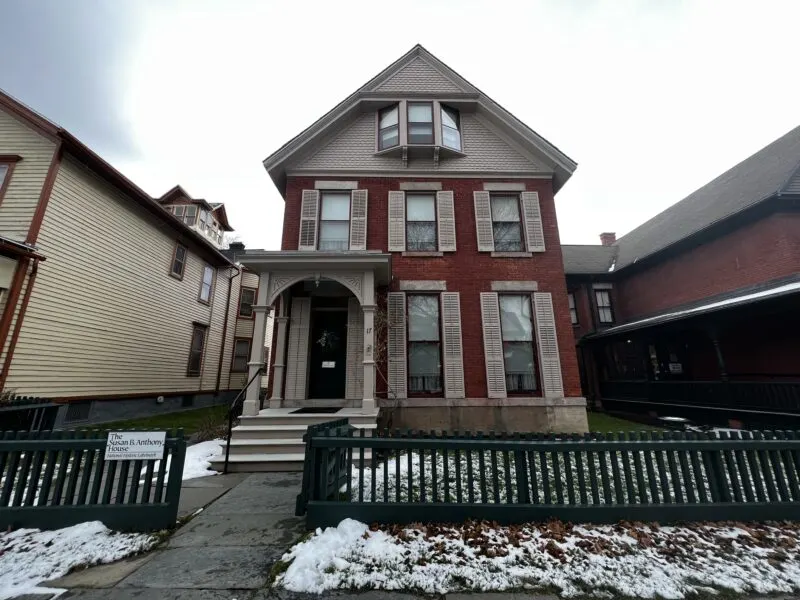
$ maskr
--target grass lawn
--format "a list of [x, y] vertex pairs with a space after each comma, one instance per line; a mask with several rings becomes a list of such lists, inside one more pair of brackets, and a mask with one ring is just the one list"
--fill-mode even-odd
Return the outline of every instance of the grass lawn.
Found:
[[656, 427], [642, 424], [611, 416], [605, 413], [591, 412], [587, 412], [588, 416], [589, 430], [593, 432], [602, 432], [637, 431], [646, 430], [650, 431], [655, 430], [659, 431], [663, 429]]
[[168, 429], [183, 428], [185, 435], [191, 435], [201, 428], [205, 427], [214, 422], [222, 423], [226, 416], [227, 405], [216, 406], [178, 412], [168, 413], [135, 419], [99, 424], [88, 428], [113, 429], [141, 428], [150, 429]]

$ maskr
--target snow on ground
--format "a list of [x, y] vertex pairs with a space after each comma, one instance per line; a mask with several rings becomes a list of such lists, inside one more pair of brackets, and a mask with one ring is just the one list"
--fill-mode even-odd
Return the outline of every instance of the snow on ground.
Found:
[[222, 454], [224, 440], [219, 439], [215, 440], [202, 442], [187, 447], [182, 480], [208, 476], [217, 475], [218, 472], [210, 469], [210, 460], [215, 457]]
[[112, 562], [134, 554], [148, 550], [157, 543], [157, 538], [151, 535], [114, 533], [97, 520], [53, 531], [41, 531], [34, 529], [22, 529], [6, 534], [0, 534], [0, 600], [10, 598], [27, 593], [35, 593], [39, 584], [45, 581], [63, 576], [74, 568]]
[[678, 599], [704, 592], [711, 595], [716, 591], [763, 594], [800, 592], [800, 524], [776, 526], [739, 523], [700, 524], [675, 528], [624, 522], [611, 526], [574, 525], [558, 522], [502, 527], [484, 522], [470, 522], [457, 526], [420, 525], [374, 528], [347, 518], [335, 528], [318, 529], [314, 536], [292, 548], [282, 559], [291, 563], [276, 583], [290, 591], [319, 593], [331, 589], [368, 589], [401, 590], [438, 594], [460, 591], [486, 591], [559, 589], [563, 598], [611, 593], [632, 597]]

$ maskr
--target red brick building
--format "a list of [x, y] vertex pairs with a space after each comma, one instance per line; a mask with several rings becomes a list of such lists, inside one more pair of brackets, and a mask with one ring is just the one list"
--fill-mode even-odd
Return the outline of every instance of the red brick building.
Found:
[[574, 334], [576, 338], [584, 390], [590, 401], [613, 409], [685, 416], [708, 422], [724, 423], [733, 420], [747, 425], [794, 426], [800, 413], [800, 296], [800, 128], [795, 129], [618, 240], [604, 233], [604, 246], [563, 246]]
[[[286, 201], [281, 252], [248, 251], [241, 261], [260, 276], [256, 320], [276, 311], [269, 407], [262, 410], [253, 386], [244, 409], [251, 428], [303, 414], [313, 417], [348, 416], [355, 424], [374, 425], [380, 408], [393, 425], [427, 429], [585, 431], [586, 419], [570, 321], [554, 197], [577, 166], [572, 160], [418, 45], [265, 160], [265, 167]], [[251, 356], [253, 376], [262, 361]]]

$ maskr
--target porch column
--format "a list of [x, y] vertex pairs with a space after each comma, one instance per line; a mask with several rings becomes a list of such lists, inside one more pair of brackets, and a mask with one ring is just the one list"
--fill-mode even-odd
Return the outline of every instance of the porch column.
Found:
[[261, 388], [261, 374], [256, 375], [259, 368], [264, 366], [264, 348], [267, 312], [271, 309], [266, 303], [268, 296], [269, 273], [260, 273], [257, 295], [259, 304], [253, 306], [254, 318], [254, 328], [251, 349], [250, 361], [248, 363], [248, 379], [249, 385], [246, 392], [242, 415], [247, 416], [257, 416], [260, 408], [259, 396]]
[[280, 299], [278, 315], [275, 319], [277, 325], [275, 354], [273, 368], [272, 394], [270, 398], [269, 408], [280, 408], [282, 401], [282, 393], [285, 374], [286, 336], [288, 320], [287, 312], [286, 299], [284, 295], [281, 295]]
[[372, 270], [364, 271], [363, 282], [362, 308], [364, 315], [364, 342], [363, 363], [364, 367], [363, 382], [362, 410], [372, 412], [376, 409], [375, 392], [375, 364], [374, 357], [375, 335], [374, 321], [375, 303], [374, 274]]

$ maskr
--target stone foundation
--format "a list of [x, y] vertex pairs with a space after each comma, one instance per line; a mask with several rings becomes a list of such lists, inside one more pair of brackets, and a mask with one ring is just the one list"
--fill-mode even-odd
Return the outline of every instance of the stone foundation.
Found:
[[[382, 407], [378, 425], [394, 428], [425, 430], [456, 430], [467, 431], [581, 433], [588, 431], [588, 427], [585, 398], [562, 398], [556, 399], [531, 398], [518, 401], [483, 399], [451, 400], [444, 403], [440, 401], [425, 407], [415, 400], [409, 402], [399, 401], [397, 408]], [[392, 423], [388, 423], [390, 412]]]

